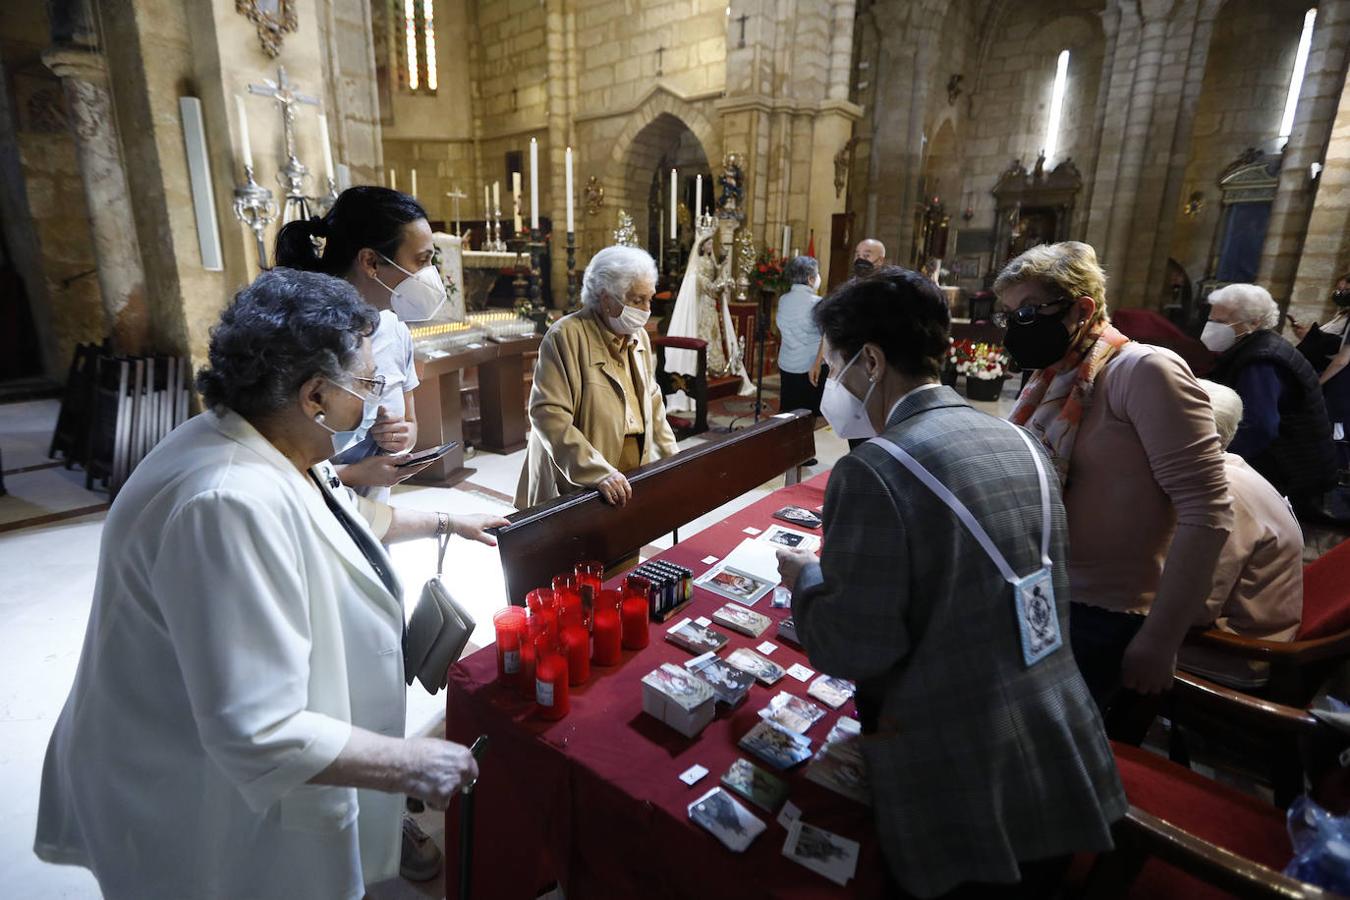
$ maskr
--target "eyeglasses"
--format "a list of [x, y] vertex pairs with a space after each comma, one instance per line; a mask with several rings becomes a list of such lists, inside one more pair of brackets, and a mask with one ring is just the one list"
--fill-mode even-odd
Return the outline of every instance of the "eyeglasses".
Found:
[[1013, 310], [1002, 310], [994, 312], [991, 317], [995, 325], [1005, 328], [1011, 324], [1022, 325], [1030, 325], [1035, 321], [1041, 310], [1065, 305], [1072, 302], [1070, 298], [1060, 298], [1043, 303], [1021, 306]]
[[385, 375], [377, 375], [373, 377], [352, 376], [352, 380], [365, 390], [364, 395], [344, 385], [335, 383], [339, 387], [359, 397], [363, 400], [370, 399], [378, 399], [383, 396], [387, 383]]

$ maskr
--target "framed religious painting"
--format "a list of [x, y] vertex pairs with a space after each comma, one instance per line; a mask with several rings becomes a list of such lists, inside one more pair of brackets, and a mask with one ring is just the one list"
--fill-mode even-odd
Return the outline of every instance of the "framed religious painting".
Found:
[[236, 11], [255, 25], [263, 52], [270, 58], [275, 58], [279, 55], [284, 35], [295, 32], [298, 28], [297, 0], [235, 0]]

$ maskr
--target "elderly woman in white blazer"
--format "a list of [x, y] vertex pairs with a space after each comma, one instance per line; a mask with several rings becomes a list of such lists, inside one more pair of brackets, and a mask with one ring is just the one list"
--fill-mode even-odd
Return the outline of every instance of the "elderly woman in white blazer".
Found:
[[442, 740], [404, 737], [403, 616], [398, 583], [380, 543], [448, 529], [443, 514], [358, 506], [321, 463], [370, 423], [379, 396], [367, 339], [376, 317], [347, 283], [326, 276], [277, 269], [239, 293], [211, 335], [210, 362], [197, 379], [209, 411], [178, 428], [142, 461], [113, 504], [104, 531], [95, 597], [75, 683], [52, 736], [45, 764], [35, 850], [45, 860], [91, 868], [108, 898], [362, 898], [368, 885], [398, 873], [403, 793], [441, 808], [478, 770], [465, 748]]

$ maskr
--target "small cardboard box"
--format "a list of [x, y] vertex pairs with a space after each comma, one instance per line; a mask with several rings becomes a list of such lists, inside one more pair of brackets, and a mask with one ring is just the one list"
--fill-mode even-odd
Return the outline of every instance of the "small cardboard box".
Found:
[[643, 690], [643, 710], [687, 737], [696, 737], [713, 720], [715, 713], [715, 696], [710, 686], [699, 677], [678, 667], [667, 663], [642, 678]]

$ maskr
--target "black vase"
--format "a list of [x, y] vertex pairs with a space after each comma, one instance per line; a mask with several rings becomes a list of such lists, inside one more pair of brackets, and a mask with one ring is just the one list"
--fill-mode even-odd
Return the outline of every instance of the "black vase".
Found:
[[968, 399], [982, 401], [996, 401], [1000, 396], [1005, 378], [1001, 377], [994, 379], [982, 379], [966, 376], [966, 395]]

